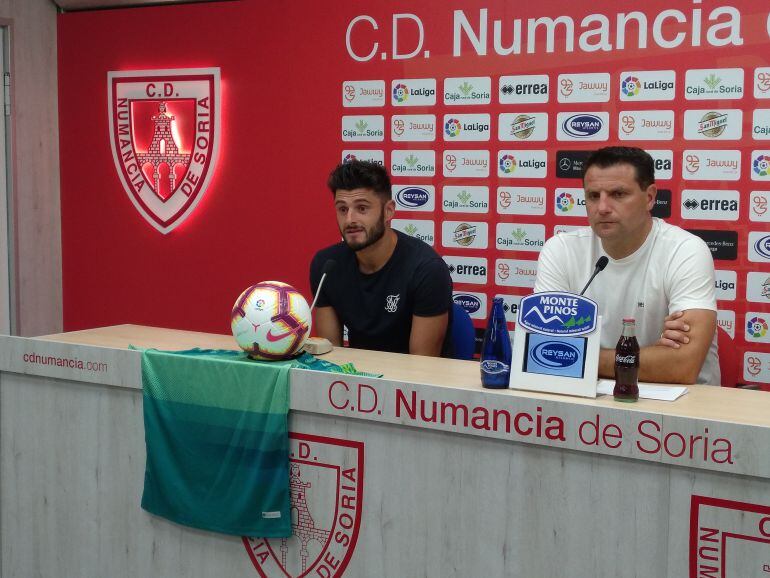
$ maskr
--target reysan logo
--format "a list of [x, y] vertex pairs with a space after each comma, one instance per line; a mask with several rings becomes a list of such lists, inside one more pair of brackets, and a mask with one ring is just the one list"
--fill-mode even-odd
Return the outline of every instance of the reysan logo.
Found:
[[127, 195], [143, 218], [161, 233], [169, 233], [189, 216], [205, 194], [214, 172], [218, 148], [220, 128], [220, 68], [193, 69], [118, 71], [108, 73], [108, 92], [110, 139], [113, 157], [119, 178]]

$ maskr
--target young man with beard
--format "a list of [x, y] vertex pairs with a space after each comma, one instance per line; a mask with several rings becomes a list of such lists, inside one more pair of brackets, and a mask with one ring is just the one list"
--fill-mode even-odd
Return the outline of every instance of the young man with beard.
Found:
[[714, 266], [710, 250], [701, 239], [690, 233], [651, 216], [657, 190], [654, 180], [654, 161], [643, 149], [627, 147], [607, 147], [596, 151], [585, 161], [583, 181], [589, 227], [557, 235], [547, 241], [540, 254], [535, 291], [580, 291], [599, 257], [608, 256], [609, 263], [584, 294], [597, 302], [602, 321], [599, 376], [614, 377], [614, 349], [620, 335], [623, 317], [636, 318], [636, 335], [641, 347], [639, 381], [720, 385], [720, 372], [717, 352]]
[[344, 325], [348, 330], [348, 339], [350, 347], [422, 355], [437, 356], [448, 353], [448, 332], [452, 307], [452, 283], [448, 268], [442, 258], [426, 243], [391, 228], [390, 222], [395, 212], [395, 203], [392, 199], [390, 178], [384, 168], [375, 162], [354, 161], [338, 165], [329, 177], [328, 186], [333, 194], [337, 223], [344, 241], [319, 251], [311, 262], [310, 277], [313, 294], [317, 290], [325, 263], [332, 259], [336, 264], [324, 281], [315, 312], [314, 334], [328, 339], [336, 346], [342, 346]]

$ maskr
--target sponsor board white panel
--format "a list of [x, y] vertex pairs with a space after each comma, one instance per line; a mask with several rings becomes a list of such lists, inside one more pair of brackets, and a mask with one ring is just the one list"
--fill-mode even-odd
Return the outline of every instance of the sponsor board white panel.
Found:
[[506, 75], [499, 78], [499, 104], [547, 103], [549, 99], [550, 83], [548, 75]]
[[758, 343], [770, 343], [770, 313], [765, 312], [747, 311], [745, 315], [744, 332], [744, 336], [747, 342]]
[[485, 186], [468, 186], [444, 186], [442, 192], [443, 193], [442, 206], [444, 212], [455, 213], [489, 213], [489, 187]]
[[432, 78], [426, 78], [422, 79], [396, 79], [391, 82], [391, 104], [396, 107], [413, 106], [431, 106], [436, 104], [436, 79]]
[[540, 224], [512, 223], [498, 223], [496, 226], [496, 235], [495, 240], [497, 250], [533, 251], [538, 252], [541, 250], [545, 240], [545, 226]]
[[444, 104], [449, 105], [471, 105], [490, 104], [491, 100], [491, 77], [460, 77], [458, 78], [446, 78], [444, 81]]
[[342, 99], [343, 107], [349, 108], [362, 107], [382, 107], [385, 103], [385, 82], [382, 80], [370, 80], [368, 81], [344, 81], [342, 85]]
[[737, 221], [739, 217], [740, 197], [738, 190], [704, 190], [684, 189], [681, 194], [682, 210], [682, 219], [691, 219], [729, 221]]
[[391, 175], [396, 177], [401, 176], [434, 176], [435, 172], [435, 151], [431, 150], [393, 150], [391, 154]]
[[586, 211], [585, 194], [583, 188], [556, 188], [554, 195], [554, 214], [558, 216], [571, 217], [581, 217], [585, 218], [587, 215]]
[[447, 263], [453, 283], [462, 283], [487, 285], [487, 258], [471, 257], [449, 256], [445, 255], [442, 259]]
[[462, 221], [443, 221], [442, 226], [442, 246], [461, 250], [464, 249], [486, 249], [488, 246], [488, 225], [484, 222]]
[[744, 364], [743, 379], [750, 383], [770, 383], [770, 353], [751, 351], [744, 352]]
[[757, 181], [770, 181], [770, 150], [754, 150], [751, 154], [751, 179]]
[[436, 119], [435, 115], [394, 115], [391, 119], [391, 139], [396, 142], [431, 142], [436, 140]]
[[392, 196], [396, 203], [397, 210], [402, 211], [431, 212], [435, 210], [435, 187], [432, 185], [394, 185], [392, 187]]
[[748, 301], [762, 303], [770, 303], [770, 272], [749, 272], [747, 275], [746, 298]]
[[724, 68], [722, 69], [697, 69], [687, 70], [685, 76], [685, 99], [690, 100], [711, 100], [742, 99], [744, 92], [744, 71], [740, 68]]
[[348, 162], [352, 160], [370, 161], [384, 166], [384, 151], [380, 150], [359, 150], [347, 149], [342, 151], [342, 155], [341, 162]]
[[675, 123], [673, 110], [642, 110], [638, 111], [621, 111], [618, 116], [618, 139], [623, 140], [658, 140], [665, 141], [673, 139]]
[[717, 270], [715, 272], [715, 294], [717, 300], [725, 300], [734, 301], [736, 297], [737, 273], [732, 270]]
[[755, 140], [770, 140], [770, 109], [755, 109], [752, 118], [752, 138]]
[[752, 191], [750, 194], [750, 200], [749, 217], [751, 221], [764, 222], [770, 222], [770, 195], [770, 191]]
[[646, 149], [649, 154], [653, 157], [655, 170], [655, 180], [669, 180], [673, 178], [673, 150], [654, 150]]
[[413, 237], [417, 238], [432, 246], [434, 245], [435, 237], [435, 226], [434, 221], [430, 220], [404, 219], [392, 219], [391, 224], [393, 228]]
[[609, 113], [598, 111], [596, 112], [560, 112], [557, 114], [556, 129], [556, 136], [558, 141], [606, 141], [609, 137]]
[[546, 189], [543, 187], [498, 187], [497, 192], [497, 214], [545, 215], [546, 210]]
[[443, 140], [447, 142], [462, 141], [490, 141], [490, 129], [491, 123], [489, 114], [447, 114], [443, 116], [442, 127], [442, 132]]
[[690, 140], [736, 140], [742, 137], [743, 111], [738, 109], [712, 109], [710, 110], [686, 110], [684, 118], [684, 138]]
[[503, 141], [544, 141], [548, 139], [548, 113], [503, 113], [499, 115], [498, 122], [498, 140]]
[[753, 94], [756, 99], [766, 99], [770, 98], [770, 67], [759, 67], [754, 70], [753, 82]]
[[497, 171], [498, 177], [511, 178], [545, 178], [547, 173], [547, 154], [545, 150], [499, 150], [497, 160]]
[[587, 73], [585, 74], [559, 74], [557, 82], [557, 100], [561, 103], [592, 102], [608, 102], [610, 99], [610, 73]]
[[770, 233], [766, 232], [749, 232], [748, 237], [748, 253], [749, 261], [761, 263], [770, 263]]
[[646, 101], [669, 101], [675, 99], [676, 72], [672, 70], [659, 70], [657, 71], [637, 71], [621, 72], [619, 78], [620, 82], [619, 93], [620, 100], [633, 102]]
[[383, 141], [385, 136], [384, 127], [384, 116], [380, 115], [359, 115], [353, 116], [342, 116], [342, 140], [346, 142], [362, 141]]
[[733, 181], [739, 180], [741, 175], [741, 154], [739, 150], [713, 150], [689, 149], [682, 152], [682, 178], [686, 180], [700, 180]]
[[487, 178], [489, 175], [490, 154], [488, 150], [444, 150], [442, 157], [443, 176], [451, 177]]
[[495, 265], [495, 284], [499, 286], [507, 286], [533, 288], [535, 284], [537, 269], [537, 260], [497, 259]]

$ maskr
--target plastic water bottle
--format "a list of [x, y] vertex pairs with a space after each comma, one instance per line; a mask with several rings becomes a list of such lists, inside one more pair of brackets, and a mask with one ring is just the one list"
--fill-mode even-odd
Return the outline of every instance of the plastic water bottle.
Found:
[[484, 388], [508, 388], [509, 384], [512, 350], [510, 337], [507, 328], [502, 298], [494, 298], [491, 309], [481, 351], [481, 380]]

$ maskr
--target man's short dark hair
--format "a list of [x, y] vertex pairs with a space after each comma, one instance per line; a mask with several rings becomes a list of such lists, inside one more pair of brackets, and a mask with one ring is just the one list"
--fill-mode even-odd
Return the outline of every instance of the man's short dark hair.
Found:
[[654, 172], [654, 161], [650, 154], [640, 148], [632, 147], [626, 147], [612, 146], [602, 148], [593, 152], [584, 163], [582, 179], [585, 183], [585, 176], [588, 170], [592, 166], [596, 166], [602, 168], [606, 168], [620, 164], [628, 164], [635, 168], [636, 180], [642, 190], [646, 190], [651, 185], [655, 183]]
[[392, 198], [390, 177], [382, 165], [372, 161], [364, 161], [354, 160], [339, 164], [330, 174], [327, 184], [333, 195], [338, 190], [351, 190], [362, 188], [371, 190], [387, 201]]

